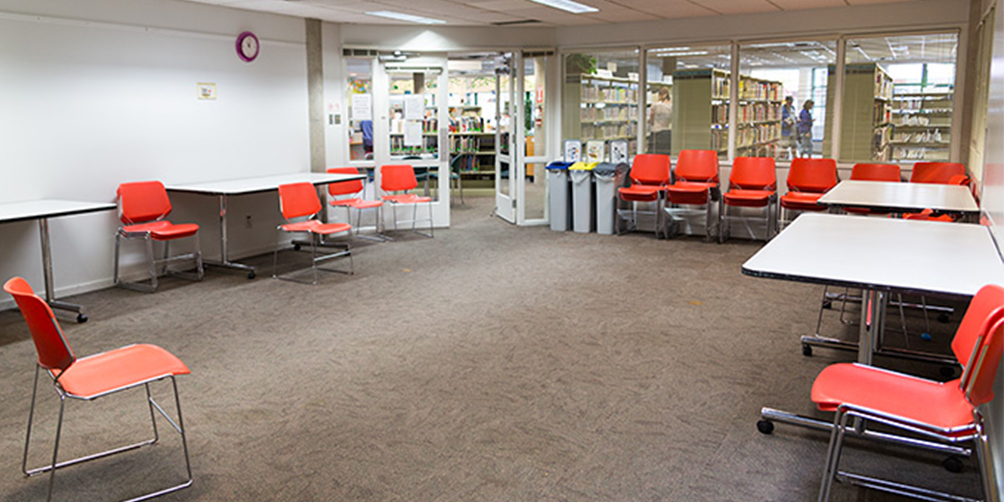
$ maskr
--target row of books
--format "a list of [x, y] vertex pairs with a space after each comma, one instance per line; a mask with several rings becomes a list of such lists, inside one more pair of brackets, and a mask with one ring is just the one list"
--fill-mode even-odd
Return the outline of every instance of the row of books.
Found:
[[608, 107], [600, 108], [588, 107], [586, 108], [580, 108], [580, 117], [581, 121], [618, 120], [637, 120], [637, 107]]
[[484, 119], [479, 117], [459, 117], [459, 118], [450, 118], [449, 132], [453, 133], [476, 132], [484, 132]]
[[637, 127], [635, 122], [628, 122], [621, 124], [582, 124], [582, 139], [606, 139], [628, 137], [633, 137], [637, 135]]
[[774, 82], [766, 82], [744, 78], [740, 78], [739, 98], [746, 100], [765, 100], [780, 101], [782, 98], [782, 84]]
[[450, 149], [452, 153], [469, 153], [490, 152], [494, 152], [495, 136], [458, 136], [451, 138]]
[[780, 123], [768, 123], [764, 124], [759, 124], [752, 127], [742, 128], [738, 130], [737, 143], [737, 147], [744, 147], [776, 141], [780, 139], [781, 131]]
[[583, 84], [581, 88], [581, 99], [584, 101], [594, 101], [624, 103], [636, 103], [638, 99], [638, 94], [637, 89], [622, 87], [603, 87]]
[[424, 136], [422, 146], [405, 146], [403, 136], [391, 136], [390, 149], [391, 155], [402, 155], [406, 156], [410, 155], [433, 154], [438, 153], [438, 141], [436, 136]]

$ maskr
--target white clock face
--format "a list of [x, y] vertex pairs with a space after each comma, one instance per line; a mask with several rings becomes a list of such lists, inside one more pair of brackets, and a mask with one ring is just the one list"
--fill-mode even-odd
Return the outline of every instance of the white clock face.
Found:
[[242, 54], [249, 59], [253, 59], [257, 56], [259, 48], [257, 40], [254, 37], [248, 36], [242, 40], [241, 47]]

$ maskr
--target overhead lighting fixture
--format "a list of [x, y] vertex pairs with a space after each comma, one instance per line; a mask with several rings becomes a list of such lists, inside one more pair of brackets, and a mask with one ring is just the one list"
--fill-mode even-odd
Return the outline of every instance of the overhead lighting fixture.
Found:
[[397, 20], [423, 24], [445, 24], [444, 20], [433, 19], [409, 14], [391, 11], [374, 11], [372, 12], [366, 12], [367, 15], [387, 18]]
[[536, 3], [562, 10], [575, 14], [598, 12], [599, 9], [570, 0], [530, 0]]

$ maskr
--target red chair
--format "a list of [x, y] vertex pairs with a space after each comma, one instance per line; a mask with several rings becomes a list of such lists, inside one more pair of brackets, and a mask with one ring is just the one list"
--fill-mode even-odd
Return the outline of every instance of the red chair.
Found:
[[[192, 485], [192, 475], [187, 446], [187, 441], [175, 376], [190, 374], [189, 368], [171, 353], [157, 346], [145, 344], [136, 344], [78, 359], [72, 349], [51, 309], [43, 299], [34, 294], [29, 284], [21, 277], [15, 277], [4, 283], [4, 291], [12, 295], [26, 321], [38, 355], [22, 466], [22, 470], [27, 477], [49, 472], [47, 500], [52, 500], [55, 472], [59, 469], [156, 443], [159, 438], [155, 415], [158, 411], [181, 436], [187, 479], [179, 484], [145, 494], [132, 500], [141, 500], [180, 490]], [[70, 460], [59, 461], [58, 457], [66, 398], [88, 401], [140, 386], [144, 387], [153, 427], [153, 438], [141, 442]], [[42, 369], [52, 379], [53, 389], [59, 397], [60, 402], [51, 464], [28, 470], [27, 464], [39, 379]], [[177, 422], [172, 419], [152, 397], [150, 383], [170, 379], [174, 394]]]
[[710, 241], [714, 234], [714, 224], [718, 221], [712, 219], [712, 208], [720, 198], [718, 154], [713, 150], [682, 150], [679, 154], [674, 172], [675, 182], [667, 188], [667, 199], [672, 208], [679, 208], [679, 206], [704, 206], [706, 238]]
[[[813, 383], [811, 397], [821, 411], [835, 411], [835, 416], [819, 500], [828, 501], [834, 478], [838, 477], [851, 483], [909, 496], [925, 495], [927, 500], [968, 500], [919, 488], [861, 475], [840, 472], [838, 468], [842, 447], [848, 428], [854, 429], [856, 418], [880, 424], [940, 443], [953, 445], [973, 441], [987, 498], [994, 492], [983, 420], [977, 406], [993, 399], [992, 389], [1002, 355], [1004, 340], [1004, 288], [988, 284], [975, 295], [953, 339], [952, 349], [963, 368], [962, 378], [947, 382], [933, 381], [870, 366], [846, 363], [833, 364], [824, 369]], [[905, 444], [917, 444], [915, 438], [899, 442]]]
[[[656, 234], [658, 238], [664, 228], [662, 221], [665, 191], [671, 179], [670, 156], [659, 154], [639, 154], [634, 157], [628, 176], [631, 182], [630, 186], [618, 188], [618, 201], [631, 202], [630, 218], [631, 224], [630, 230], [637, 230], [638, 214], [654, 214], [655, 218]], [[617, 234], [623, 233], [621, 221], [628, 218], [618, 202], [617, 213]], [[651, 203], [655, 204], [655, 210], [650, 212], [640, 212], [637, 208], [638, 203]]]
[[[415, 189], [418, 185], [414, 169], [411, 165], [403, 164], [401, 165], [385, 165], [380, 167], [381, 185], [381, 190], [387, 194], [382, 196], [382, 200], [391, 204], [393, 208], [395, 231], [399, 223], [412, 223], [412, 231], [433, 239], [434, 233], [432, 199], [426, 196], [419, 196], [410, 192]], [[419, 204], [426, 204], [428, 209], [429, 234], [417, 231], [417, 212]], [[413, 209], [413, 216], [411, 220], [397, 220], [396, 206], [411, 205]]]
[[[319, 242], [321, 238], [339, 234], [351, 235], [351, 225], [344, 223], [324, 223], [314, 218], [323, 208], [313, 184], [306, 182], [281, 185], [278, 188], [280, 211], [287, 223], [278, 226], [277, 229], [289, 233], [306, 233], [309, 237], [313, 278], [311, 282], [302, 281], [290, 276], [280, 276], [277, 272], [277, 256], [281, 241], [277, 243], [273, 258], [273, 278], [313, 284], [318, 282], [318, 271], [323, 271], [354, 274], [350, 242], [336, 243], [327, 241]], [[318, 267], [319, 262], [346, 256], [350, 259], [350, 267], [349, 271]], [[342, 249], [338, 252], [317, 256], [317, 246], [336, 247]], [[300, 243], [294, 241], [294, 249], [299, 250]], [[301, 218], [307, 218], [299, 221], [293, 221]]]
[[[165, 219], [173, 209], [163, 184], [158, 181], [123, 183], [117, 189], [118, 212], [122, 224], [116, 233], [115, 254], [114, 284], [129, 289], [146, 292], [156, 291], [158, 284], [158, 275], [168, 273], [167, 265], [175, 261], [194, 260], [196, 265], [196, 273], [172, 273], [178, 276], [194, 280], [202, 280], [204, 273], [198, 236], [199, 225], [192, 223], [174, 224]], [[119, 273], [120, 261], [120, 244], [122, 239], [143, 239], [146, 244], [150, 284], [120, 281]], [[171, 257], [169, 253], [169, 245], [170, 241], [188, 237], [193, 237], [194, 252]], [[158, 260], [154, 258], [153, 241], [163, 242], [163, 258]]]
[[[861, 181], [901, 182], [901, 175], [900, 166], [893, 164], [871, 163], [858, 163], [853, 166], [850, 179]], [[867, 215], [868, 214], [887, 214], [887, 211], [878, 211], [866, 208], [848, 207], [844, 209], [847, 213]]]
[[765, 240], [769, 240], [772, 236], [772, 221], [776, 211], [777, 198], [776, 191], [777, 185], [776, 181], [775, 160], [769, 157], [739, 157], [734, 160], [729, 178], [729, 190], [722, 195], [720, 212], [719, 235], [719, 242], [723, 242], [727, 239], [731, 217], [728, 214], [728, 207], [765, 208]]
[[[364, 183], [361, 179], [328, 184], [329, 195], [333, 197], [329, 202], [330, 206], [345, 208], [347, 221], [351, 223], [352, 210], [356, 211], [357, 223], [354, 227], [356, 236], [381, 241], [389, 240], [389, 238], [380, 234], [382, 200], [366, 200], [362, 198], [365, 187]], [[373, 228], [376, 233], [374, 236], [358, 235], [361, 228], [361, 215], [364, 210], [375, 210], [375, 222]], [[326, 169], [328, 173], [359, 175], [359, 171], [352, 167]]]
[[789, 192], [780, 197], [780, 203], [778, 223], [784, 223], [784, 210], [807, 211], [825, 211], [827, 207], [817, 204], [818, 199], [838, 183], [836, 161], [832, 159], [812, 158], [797, 158], [792, 161], [786, 182]]
[[[918, 162], [914, 166], [910, 181], [915, 183], [948, 184], [965, 186], [969, 184], [970, 180], [966, 174], [964, 165], [960, 163], [940, 162]], [[946, 214], [936, 214], [930, 209], [925, 209], [921, 212], [904, 215], [904, 219], [927, 221], [933, 221], [954, 222], [953, 216]]]
[[[968, 184], [965, 166], [961, 163], [943, 162], [916, 162], [911, 173], [910, 183], [949, 184]], [[965, 179], [965, 183], [960, 182]]]

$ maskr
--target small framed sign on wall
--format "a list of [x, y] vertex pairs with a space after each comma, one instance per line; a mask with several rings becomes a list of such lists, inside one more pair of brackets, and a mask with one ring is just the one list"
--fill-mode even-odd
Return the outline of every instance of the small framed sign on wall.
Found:
[[197, 83], [197, 95], [199, 100], [216, 100], [217, 95], [216, 92], [216, 83]]

